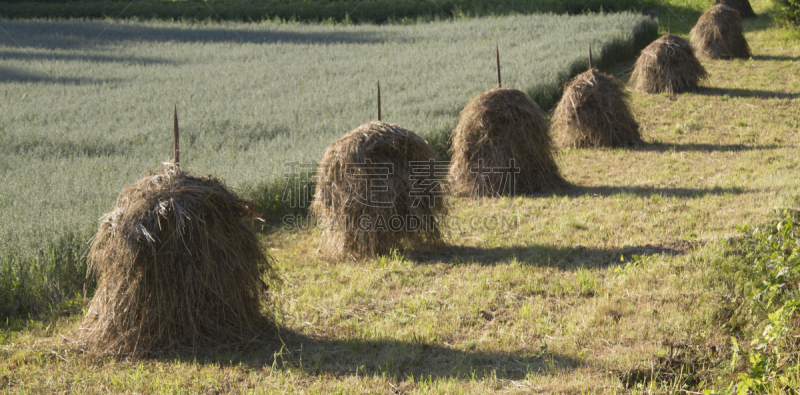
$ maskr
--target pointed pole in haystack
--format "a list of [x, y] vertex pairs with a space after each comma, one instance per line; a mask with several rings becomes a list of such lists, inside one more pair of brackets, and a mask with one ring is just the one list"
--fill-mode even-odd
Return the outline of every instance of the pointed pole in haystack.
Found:
[[671, 18], [668, 14], [668, 35], [671, 35]]
[[502, 87], [501, 80], [500, 60], [499, 59], [499, 49], [497, 43], [496, 45], [496, 61], [497, 75], [498, 87]]
[[591, 41], [589, 44], [589, 69], [592, 70], [593, 68], [593, 61], [592, 56]]
[[174, 111], [174, 164], [178, 166], [180, 161], [179, 156], [180, 152], [179, 145], [179, 131], [177, 111], [177, 107], [175, 104]]
[[377, 120], [381, 122], [381, 100], [380, 83], [378, 79], [377, 84]]

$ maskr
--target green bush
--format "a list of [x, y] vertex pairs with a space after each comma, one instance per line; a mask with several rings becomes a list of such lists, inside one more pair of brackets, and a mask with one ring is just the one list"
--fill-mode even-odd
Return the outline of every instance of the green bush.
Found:
[[797, 358], [800, 330], [797, 325], [800, 318], [800, 212], [794, 211], [786, 214], [784, 218], [769, 226], [753, 228], [743, 226], [744, 237], [735, 243], [736, 249], [745, 259], [747, 264], [745, 274], [746, 282], [745, 286], [749, 291], [749, 300], [743, 307], [744, 314], [749, 320], [750, 326], [743, 335], [751, 343], [740, 345], [737, 339], [733, 338], [731, 370], [737, 373], [735, 382], [727, 388], [727, 392], [740, 394], [751, 393], [772, 393], [782, 390], [786, 385], [796, 388], [800, 365]]
[[796, 25], [800, 25], [800, 0], [772, 0], [779, 12], [780, 18], [789, 23]]

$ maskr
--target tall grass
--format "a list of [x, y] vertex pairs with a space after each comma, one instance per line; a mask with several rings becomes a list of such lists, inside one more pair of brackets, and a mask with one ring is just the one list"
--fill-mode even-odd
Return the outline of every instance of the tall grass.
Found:
[[655, 22], [646, 17], [625, 13], [608, 15], [560, 16], [553, 15], [500, 17], [403, 26], [338, 26], [283, 24], [128, 22], [14, 21], [2, 24], [8, 34], [0, 37], [0, 186], [0, 272], [0, 314], [5, 317], [38, 312], [63, 296], [72, 295], [82, 287], [83, 263], [82, 252], [100, 216], [111, 208], [120, 190], [171, 157], [171, 110], [176, 103], [181, 121], [182, 164], [198, 173], [217, 173], [231, 186], [259, 200], [264, 215], [273, 215], [287, 208], [280, 198], [288, 162], [312, 163], [330, 142], [375, 116], [374, 84], [380, 78], [383, 94], [383, 120], [402, 125], [432, 140], [443, 141], [456, 124], [458, 113], [471, 97], [494, 86], [494, 44], [500, 44], [504, 86], [522, 88], [547, 109], [558, 98], [560, 86], [573, 74], [587, 66], [587, 46], [591, 40], [600, 64], [632, 56], [655, 35]]

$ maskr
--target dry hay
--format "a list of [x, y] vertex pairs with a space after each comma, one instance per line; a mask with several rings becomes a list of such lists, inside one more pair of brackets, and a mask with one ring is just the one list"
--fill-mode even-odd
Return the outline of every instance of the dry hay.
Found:
[[616, 147], [636, 145], [641, 141], [638, 124], [631, 113], [628, 103], [628, 95], [621, 84], [612, 77], [593, 68], [575, 77], [568, 84], [561, 99], [555, 108], [551, 122], [553, 133], [557, 135], [556, 146], [585, 148], [594, 147]]
[[215, 347], [241, 344], [271, 325], [272, 320], [261, 311], [267, 288], [261, 276], [273, 273], [270, 262], [252, 227], [252, 202], [243, 200], [229, 190], [214, 176], [192, 177], [173, 164], [166, 164], [162, 171], [143, 178], [120, 193], [113, 211], [104, 217], [92, 242], [88, 256], [89, 271], [97, 278], [97, 290], [77, 335], [77, 345], [86, 352], [102, 355], [134, 356], [201, 347]]
[[700, 57], [713, 59], [750, 58], [752, 53], [744, 36], [741, 18], [736, 10], [723, 5], [715, 5], [703, 14], [691, 31], [690, 41]]
[[697, 88], [700, 81], [708, 77], [706, 70], [697, 58], [691, 45], [685, 39], [669, 34], [661, 37], [646, 47], [641, 53], [635, 64], [631, 79], [634, 91], [646, 93], [668, 93], [673, 94], [691, 91]]
[[443, 175], [439, 176], [434, 162], [436, 154], [427, 142], [414, 133], [396, 125], [375, 121], [362, 125], [331, 144], [326, 150], [319, 167], [315, 194], [310, 210], [323, 230], [319, 251], [325, 258], [358, 260], [390, 253], [392, 249], [433, 248], [441, 242], [440, 222], [448, 212], [444, 202]]
[[729, 7], [737, 11], [742, 18], [753, 18], [757, 17], [757, 16], [753, 9], [749, 0], [716, 0], [715, 4], [721, 4]]
[[[472, 197], [523, 194], [565, 188], [570, 185], [561, 177], [554, 156], [553, 141], [548, 132], [548, 125], [540, 108], [522, 91], [506, 88], [495, 88], [476, 97], [462, 110], [457, 128], [453, 134], [451, 150], [452, 158], [448, 179], [451, 190], [456, 195]], [[512, 164], [519, 172], [512, 179], [509, 172]]]

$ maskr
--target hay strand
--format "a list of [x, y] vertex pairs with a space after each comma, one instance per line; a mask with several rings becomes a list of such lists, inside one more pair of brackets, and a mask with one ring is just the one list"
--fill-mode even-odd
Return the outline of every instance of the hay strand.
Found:
[[630, 146], [638, 144], [641, 140], [638, 124], [631, 113], [628, 103], [629, 98], [622, 85], [612, 77], [595, 69], [590, 69], [571, 80], [565, 88], [563, 96], [555, 108], [551, 121], [553, 132], [557, 136], [556, 145], [561, 148], [570, 147], [585, 148]]
[[456, 195], [473, 197], [524, 194], [566, 188], [570, 185], [561, 177], [554, 156], [553, 142], [548, 132], [548, 125], [541, 110], [523, 91], [506, 88], [495, 88], [476, 97], [462, 110], [459, 123], [453, 134], [451, 149], [452, 159], [448, 177], [451, 190]]
[[750, 58], [752, 53], [744, 36], [741, 17], [737, 11], [727, 6], [719, 4], [712, 7], [703, 14], [691, 31], [690, 43], [696, 49], [698, 57], [713, 59]]
[[427, 142], [412, 132], [396, 125], [378, 121], [361, 125], [330, 145], [325, 151], [318, 172], [318, 184], [310, 209], [323, 229], [319, 251], [323, 257], [334, 260], [344, 259], [359, 260], [389, 253], [394, 249], [410, 249], [433, 248], [441, 242], [440, 222], [447, 212], [444, 200], [443, 177], [438, 175], [435, 165], [435, 152]]
[[700, 81], [708, 77], [706, 70], [696, 57], [692, 46], [685, 40], [677, 36], [668, 34], [659, 38], [644, 49], [637, 60], [630, 81], [634, 91], [645, 93], [668, 93], [673, 94], [691, 91], [697, 88]]

